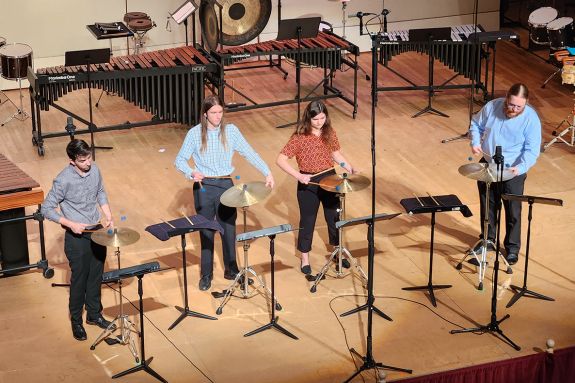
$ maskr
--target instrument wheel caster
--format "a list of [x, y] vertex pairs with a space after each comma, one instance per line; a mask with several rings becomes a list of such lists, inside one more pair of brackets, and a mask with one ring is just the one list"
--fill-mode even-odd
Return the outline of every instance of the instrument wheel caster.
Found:
[[478, 286], [478, 290], [482, 291], [483, 289], [483, 282], [480, 282]]
[[506, 271], [507, 274], [513, 274], [513, 271], [511, 267], [509, 266]]
[[462, 263], [458, 263], [456, 266], [457, 271], [458, 270], [461, 270], [462, 268]]
[[352, 118], [355, 119], [356, 119], [357, 112], [354, 111], [352, 114]]
[[95, 346], [93, 344], [91, 347], [90, 345], [90, 350], [93, 350], [91, 351], [95, 350]]
[[140, 362], [139, 358], [137, 357], [135, 357], [135, 360], [136, 364], [139, 364]]
[[43, 146], [38, 146], [37, 151], [39, 156], [44, 156], [45, 153], [44, 148]]
[[284, 74], [283, 79], [286, 80], [288, 76], [288, 74]]
[[36, 137], [32, 137], [32, 142], [33, 146], [37, 146], [38, 145], [38, 141], [37, 141]]
[[54, 275], [54, 269], [52, 268], [47, 268], [43, 270], [43, 275], [45, 279], [51, 279]]
[[218, 307], [216, 311], [217, 316], [218, 315], [221, 315], [222, 313], [222, 308], [220, 307]]
[[280, 311], [282, 310], [282, 306], [278, 303], [276, 301], [276, 310]]
[[310, 292], [313, 293], [317, 292], [316, 291], [316, 286], [314, 285], [310, 288]]

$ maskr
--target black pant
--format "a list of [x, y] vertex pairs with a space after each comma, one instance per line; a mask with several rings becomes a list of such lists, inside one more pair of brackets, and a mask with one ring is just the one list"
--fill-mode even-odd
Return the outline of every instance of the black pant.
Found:
[[[329, 243], [334, 246], [339, 244], [339, 233], [335, 226], [335, 224], [339, 218], [338, 210], [340, 207], [340, 202], [337, 194], [326, 190], [317, 185], [297, 183], [297, 194], [300, 216], [297, 248], [300, 252], [305, 253], [309, 252], [312, 248], [313, 234], [319, 206], [321, 201], [324, 211], [324, 215], [328, 228]], [[318, 182], [324, 177], [335, 174], [335, 170], [320, 175], [311, 179], [311, 182]]]
[[[233, 186], [232, 179], [211, 179], [207, 178], [202, 181], [204, 191], [201, 190], [199, 183], [195, 183], [193, 188], [194, 202], [196, 213], [201, 215], [210, 220], [216, 219], [223, 229], [222, 242], [223, 257], [225, 272], [230, 272], [235, 273], [239, 272], [238, 266], [236, 260], [236, 224], [237, 212], [236, 208], [229, 207], [220, 203], [220, 197], [226, 190]], [[201, 252], [201, 276], [212, 276], [213, 270], [214, 231], [210, 230], [200, 230]]]
[[[505, 213], [505, 235], [503, 243], [507, 253], [519, 253], [521, 242], [521, 219], [522, 203], [519, 201], [513, 201], [503, 200], [503, 205]], [[495, 242], [496, 232], [496, 202], [499, 206], [502, 200], [498, 192], [498, 183], [492, 183], [490, 186], [488, 239]], [[506, 194], [523, 194], [527, 174], [523, 174], [501, 183], [501, 193]], [[480, 196], [481, 216], [481, 231], [483, 237], [483, 229], [485, 205], [486, 185], [484, 182], [477, 182]]]
[[101, 287], [102, 277], [106, 255], [106, 247], [102, 246], [91, 241], [91, 233], [86, 233], [78, 235], [66, 230], [65, 237], [64, 250], [71, 269], [69, 308], [72, 323], [82, 323], [82, 311], [85, 304], [88, 318], [97, 318], [100, 314], [102, 310], [101, 299]]

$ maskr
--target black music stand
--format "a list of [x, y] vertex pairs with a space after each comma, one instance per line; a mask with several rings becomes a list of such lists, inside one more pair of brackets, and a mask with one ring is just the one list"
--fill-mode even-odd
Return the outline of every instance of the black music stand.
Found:
[[443, 117], [449, 117], [448, 115], [432, 107], [432, 98], [435, 94], [434, 77], [434, 41], [451, 41], [451, 27], [443, 27], [439, 28], [413, 29], [409, 29], [409, 42], [427, 42], [429, 49], [428, 78], [428, 105], [420, 111], [411, 117], [415, 118], [426, 113], [434, 113]]
[[255, 231], [244, 233], [238, 235], [238, 241], [243, 242], [241, 241], [253, 240], [260, 237], [267, 236], [270, 240], [271, 273], [271, 317], [270, 322], [260, 327], [245, 334], [244, 337], [251, 336], [266, 330], [274, 328], [285, 335], [296, 340], [299, 338], [287, 330], [277, 323], [279, 317], [275, 317], [275, 307], [277, 303], [275, 300], [274, 265], [275, 246], [274, 241], [277, 234], [289, 232], [294, 230], [290, 224], [289, 223]]
[[365, 223], [368, 227], [367, 237], [368, 243], [368, 296], [366, 304], [341, 314], [340, 317], [346, 316], [367, 309], [368, 313], [368, 328], [366, 344], [366, 356], [362, 356], [353, 347], [349, 351], [364, 362], [357, 371], [348, 378], [345, 382], [349, 382], [356, 376], [365, 370], [381, 368], [396, 371], [411, 373], [412, 370], [385, 365], [374, 360], [372, 353], [372, 341], [373, 321], [372, 319], [373, 311], [385, 319], [392, 321], [392, 319], [373, 305], [374, 299], [373, 287], [374, 265], [374, 222], [382, 220], [390, 220], [400, 215], [402, 213], [387, 214], [384, 213], [380, 214], [376, 214], [348, 220], [344, 220], [336, 222], [336, 228], [351, 226]]
[[118, 279], [123, 279], [135, 276], [138, 278], [139, 311], [140, 327], [140, 346], [141, 358], [139, 363], [135, 366], [112, 376], [112, 380], [135, 372], [143, 370], [162, 382], [167, 383], [165, 379], [149, 366], [149, 365], [153, 359], [153, 356], [146, 360], [145, 353], [144, 319], [143, 294], [143, 284], [142, 280], [144, 275], [151, 272], [159, 271], [159, 268], [154, 270], [146, 269], [141, 270], [124, 274], [122, 272], [122, 268], [119, 272]]
[[196, 24], [195, 13], [198, 7], [193, 0], [186, 0], [183, 4], [179, 6], [177, 10], [170, 14], [173, 20], [178, 24], [184, 23], [185, 29], [185, 37], [186, 47], [188, 44], [188, 17], [192, 16], [193, 46], [196, 42]]
[[[112, 149], [112, 147], [96, 147], [94, 143], [94, 133], [97, 128], [93, 123], [93, 114], [91, 90], [91, 81], [90, 77], [91, 71], [91, 66], [96, 64], [109, 63], [111, 54], [110, 48], [103, 48], [105, 49], [82, 50], [65, 52], [65, 66], [80, 66], [85, 65], [87, 68], [87, 75], [89, 106], [89, 119], [88, 128], [90, 132], [90, 138], [92, 154], [93, 159], [96, 159], [95, 149]], [[80, 121], [85, 122], [85, 119]]]
[[165, 241], [172, 237], [177, 236], [181, 236], [182, 256], [182, 262], [184, 282], [184, 307], [176, 306], [176, 309], [182, 313], [172, 324], [167, 330], [171, 330], [187, 317], [195, 317], [212, 320], [217, 320], [217, 318], [208, 315], [193, 311], [189, 309], [188, 298], [187, 270], [186, 251], [186, 243], [185, 234], [204, 229], [216, 231], [223, 233], [221, 226], [215, 221], [211, 221], [200, 215], [193, 215], [195, 216], [184, 217], [177, 219], [148, 226], [145, 230], [149, 232], [160, 240]]
[[451, 288], [453, 285], [434, 285], [432, 281], [433, 275], [434, 236], [435, 222], [435, 216], [437, 212], [454, 211], [460, 211], [466, 218], [473, 215], [466, 205], [462, 204], [458, 197], [453, 195], [448, 195], [421, 197], [402, 199], [400, 203], [410, 215], [414, 214], [431, 213], [431, 228], [430, 251], [429, 265], [428, 284], [423, 286], [407, 287], [401, 289], [408, 291], [425, 290], [429, 292], [431, 302], [434, 307], [437, 307], [436, 299], [434, 293], [434, 289], [440, 289]]
[[319, 26], [321, 21], [321, 17], [311, 17], [307, 18], [290, 19], [280, 20], [279, 24], [277, 40], [297, 39], [296, 64], [296, 77], [297, 91], [296, 95], [297, 107], [297, 121], [279, 126], [276, 128], [283, 128], [299, 124], [301, 113], [301, 40], [304, 38], [315, 38], [319, 31]]
[[525, 195], [503, 194], [501, 199], [512, 201], [526, 202], [529, 204], [528, 217], [528, 222], [527, 239], [525, 259], [525, 266], [523, 286], [519, 287], [515, 285], [511, 285], [510, 288], [516, 293], [505, 307], [510, 308], [518, 299], [524, 296], [550, 301], [555, 301], [555, 299], [535, 292], [527, 289], [528, 262], [529, 258], [530, 241], [532, 214], [532, 208], [534, 203], [538, 203], [557, 206], [563, 206], [563, 201], [559, 199], [541, 197]]

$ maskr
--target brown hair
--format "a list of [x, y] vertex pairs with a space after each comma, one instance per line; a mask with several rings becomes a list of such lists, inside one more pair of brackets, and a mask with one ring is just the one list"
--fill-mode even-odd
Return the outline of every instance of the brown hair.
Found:
[[333, 132], [331, 122], [327, 108], [325, 104], [321, 100], [317, 100], [309, 103], [305, 109], [301, 121], [297, 126], [294, 134], [301, 134], [308, 135], [312, 134], [311, 119], [322, 113], [324, 113], [326, 117], [326, 120], [322, 128], [321, 133], [321, 138], [324, 143], [328, 143], [329, 139]]
[[514, 83], [509, 89], [507, 93], [507, 98], [511, 97], [509, 96], [514, 96], [523, 98], [527, 100], [528, 100], [529, 96], [529, 91], [526, 85], [522, 83]]
[[[201, 144], [200, 151], [205, 152], [207, 145], [207, 138], [208, 122], [206, 116], [207, 112], [214, 106], [218, 105], [224, 107], [224, 105], [218, 96], [214, 95], [208, 95], [204, 100], [201, 109]], [[225, 149], [227, 147], [226, 130], [226, 124], [223, 117], [220, 124], [220, 130], [219, 137]]]

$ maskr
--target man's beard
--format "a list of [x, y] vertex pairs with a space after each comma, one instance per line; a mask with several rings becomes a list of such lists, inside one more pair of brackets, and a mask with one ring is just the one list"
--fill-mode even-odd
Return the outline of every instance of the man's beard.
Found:
[[507, 103], [505, 103], [504, 107], [504, 111], [507, 118], [511, 119], [516, 117], [523, 113], [525, 109], [525, 107], [516, 113], [513, 109], [511, 112], [507, 105]]

